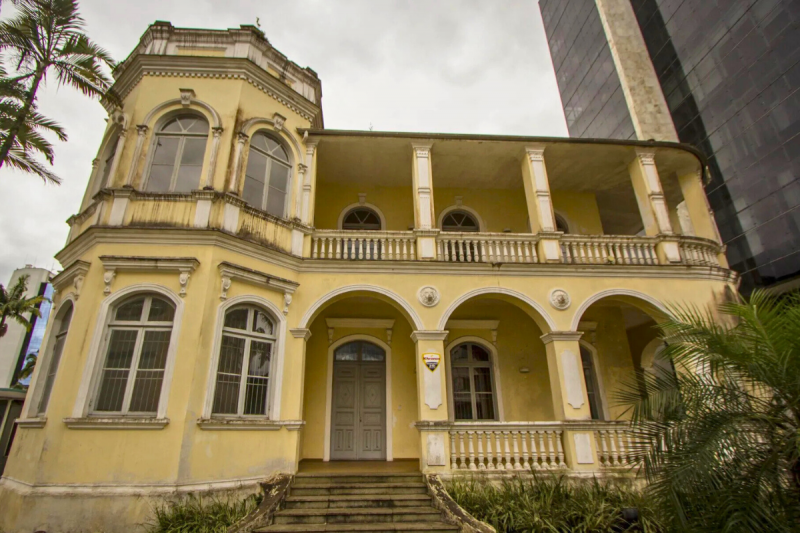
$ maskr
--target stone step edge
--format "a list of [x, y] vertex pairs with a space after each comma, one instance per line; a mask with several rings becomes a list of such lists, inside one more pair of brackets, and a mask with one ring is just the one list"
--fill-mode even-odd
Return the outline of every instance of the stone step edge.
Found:
[[363, 501], [369, 495], [369, 499], [378, 500], [430, 500], [432, 496], [425, 494], [376, 494], [360, 495], [302, 495], [288, 496], [285, 501], [300, 502], [342, 501]]
[[378, 489], [385, 488], [413, 488], [428, 487], [424, 482], [394, 483], [368, 483], [346, 482], [348, 483], [330, 484], [318, 484], [320, 483], [311, 484], [293, 485], [292, 488], [302, 489], [315, 488], [374, 488]]
[[355, 508], [346, 508], [302, 509], [284, 509], [276, 512], [274, 516], [315, 516], [372, 514], [377, 515], [412, 514], [430, 514], [441, 515], [440, 511], [432, 507], [407, 507], [385, 508], [380, 507], [374, 508], [361, 507]]
[[459, 531], [459, 527], [441, 522], [380, 522], [378, 523], [356, 523], [334, 524], [278, 524], [255, 530], [255, 533], [286, 532], [313, 532], [336, 531], [346, 532], [349, 531], [365, 531], [369, 532], [378, 531]]

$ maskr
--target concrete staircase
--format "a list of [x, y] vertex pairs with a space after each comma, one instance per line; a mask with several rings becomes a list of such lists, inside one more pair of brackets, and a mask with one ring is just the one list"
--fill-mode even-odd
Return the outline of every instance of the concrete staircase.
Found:
[[271, 532], [372, 532], [395, 531], [435, 532], [458, 531], [458, 527], [444, 523], [439, 511], [433, 507], [421, 473], [353, 474], [336, 474], [298, 473], [290, 490], [283, 509], [275, 513], [272, 525], [255, 531], [266, 533]]

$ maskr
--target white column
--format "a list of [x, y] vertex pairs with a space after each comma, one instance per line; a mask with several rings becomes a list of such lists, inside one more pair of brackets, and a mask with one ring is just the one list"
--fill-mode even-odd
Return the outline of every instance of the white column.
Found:
[[545, 145], [530, 145], [525, 147], [525, 155], [522, 162], [522, 173], [531, 229], [532, 234], [538, 233], [542, 234], [537, 246], [539, 259], [545, 262], [555, 263], [561, 261], [561, 251], [559, 239], [559, 235], [555, 234], [556, 226], [544, 156]]
[[[448, 403], [446, 397], [446, 370], [444, 360], [444, 341], [449, 331], [414, 331], [411, 336], [416, 346], [416, 367], [418, 398], [418, 420], [424, 425], [429, 427], [420, 432], [422, 456], [421, 465], [423, 472], [434, 472], [447, 470], [450, 463], [447, 450], [448, 433], [446, 428], [438, 425], [448, 420]], [[438, 362], [434, 367], [433, 362]]]
[[220, 127], [215, 127], [211, 129], [213, 134], [212, 144], [207, 173], [203, 185], [202, 189], [213, 189], [213, 178], [215, 173], [215, 169], [218, 156], [221, 135], [224, 129]]
[[657, 250], [660, 262], [665, 263], [676, 263], [681, 261], [678, 242], [672, 238], [673, 232], [666, 202], [655, 162], [655, 153], [637, 150], [636, 156], [629, 166], [630, 175], [637, 202], [641, 215], [646, 235], [651, 236], [664, 236], [668, 238], [659, 243]]
[[144, 125], [137, 125], [137, 137], [136, 144], [124, 185], [124, 186], [131, 187], [135, 176], [141, 155], [143, 146], [148, 130], [148, 126]]
[[436, 260], [436, 231], [434, 227], [435, 214], [432, 179], [431, 144], [424, 144], [412, 143], [413, 154], [412, 181], [414, 203], [415, 231], [417, 239], [417, 258], [424, 260]]
[[241, 173], [244, 146], [250, 137], [242, 132], [238, 132], [236, 138], [236, 144], [234, 149], [233, 164], [231, 168], [231, 174], [229, 182], [228, 192], [233, 194], [238, 195], [239, 183], [239, 177]]
[[301, 205], [301, 221], [305, 224], [309, 225], [313, 224], [313, 206], [311, 201], [312, 191], [312, 181], [315, 182], [315, 180], [316, 168], [314, 164], [317, 145], [317, 140], [306, 139], [306, 156], [305, 163], [306, 169], [303, 175], [302, 204]]

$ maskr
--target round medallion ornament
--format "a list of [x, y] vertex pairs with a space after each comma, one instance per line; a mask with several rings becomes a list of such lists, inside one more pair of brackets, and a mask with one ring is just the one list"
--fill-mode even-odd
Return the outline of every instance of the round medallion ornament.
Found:
[[438, 304], [440, 297], [439, 293], [437, 289], [431, 286], [426, 286], [421, 288], [418, 292], [418, 298], [421, 304], [427, 307], [432, 307]]
[[571, 300], [569, 294], [565, 290], [561, 289], [553, 289], [550, 293], [549, 297], [551, 305], [555, 308], [560, 310], [564, 310], [568, 308], [571, 304]]

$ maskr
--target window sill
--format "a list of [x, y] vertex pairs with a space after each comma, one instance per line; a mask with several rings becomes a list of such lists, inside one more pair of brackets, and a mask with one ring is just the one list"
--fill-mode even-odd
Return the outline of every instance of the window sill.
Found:
[[24, 418], [26, 419], [19, 418], [15, 421], [16, 425], [21, 428], [41, 428], [45, 426], [47, 420], [46, 417], [35, 417], [33, 418]]
[[147, 429], [154, 430], [163, 429], [169, 422], [169, 418], [144, 418], [122, 417], [87, 417], [83, 418], [67, 418], [63, 419], [66, 426], [71, 429]]
[[257, 418], [233, 417], [215, 417], [211, 418], [198, 419], [197, 424], [202, 430], [252, 430], [275, 431], [285, 428], [290, 431], [299, 431], [306, 422], [302, 420], [272, 420]]

